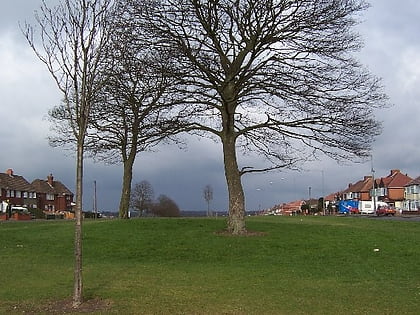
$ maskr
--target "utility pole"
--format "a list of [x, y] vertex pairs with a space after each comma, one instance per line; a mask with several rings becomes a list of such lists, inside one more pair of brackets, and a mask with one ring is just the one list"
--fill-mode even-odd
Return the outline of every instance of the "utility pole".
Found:
[[312, 211], [312, 207], [311, 196], [311, 187], [310, 185], [308, 189], [309, 191], [309, 215]]
[[322, 212], [325, 217], [326, 212], [325, 214], [325, 185], [324, 174], [324, 170], [321, 170], [322, 180]]
[[372, 182], [372, 192], [373, 206], [374, 214], [376, 214], [376, 196], [375, 181], [375, 177], [374, 175], [375, 171], [373, 167], [373, 156], [371, 156], [371, 164]]
[[94, 180], [94, 190], [93, 203], [93, 207], [94, 219], [96, 219], [97, 215], [97, 203], [96, 186], [96, 180]]

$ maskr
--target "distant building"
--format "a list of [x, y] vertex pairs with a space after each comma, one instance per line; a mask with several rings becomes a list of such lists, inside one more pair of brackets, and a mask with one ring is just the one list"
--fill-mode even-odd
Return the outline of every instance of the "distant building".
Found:
[[371, 176], [364, 176], [363, 180], [359, 181], [354, 184], [349, 184], [347, 189], [346, 189], [341, 192], [341, 196], [340, 199], [343, 200], [357, 200], [364, 201], [371, 200], [371, 197], [370, 192], [373, 187], [373, 177]]
[[35, 179], [31, 184], [34, 188], [38, 196], [37, 201], [37, 208], [46, 211], [71, 211], [72, 209], [73, 198], [74, 196], [72, 192], [63, 184], [59, 181], [54, 180], [53, 174], [48, 175], [46, 180], [39, 179]]
[[406, 174], [401, 173], [399, 169], [393, 169], [388, 176], [380, 178], [376, 181], [375, 192], [375, 196], [381, 201], [388, 203], [389, 205], [398, 209], [402, 209], [404, 201], [405, 195], [405, 186], [413, 179]]
[[380, 201], [385, 202], [389, 205], [396, 208], [401, 209], [403, 208], [405, 186], [413, 179], [406, 174], [401, 173], [399, 169], [393, 169], [388, 176], [374, 179], [372, 176], [366, 176], [361, 180], [353, 184], [349, 184], [348, 188], [341, 192], [341, 200], [348, 200], [369, 201], [374, 197], [376, 201]]
[[405, 193], [405, 199], [403, 207], [403, 210], [410, 211], [419, 211], [420, 209], [420, 176], [416, 178], [407, 183], [404, 188], [405, 188], [404, 195]]
[[4, 173], [0, 173], [0, 201], [5, 202], [11, 206], [22, 206], [28, 208], [37, 208], [37, 196], [36, 191], [32, 185], [23, 177], [19, 175], [15, 175], [13, 169], [9, 169]]
[[306, 204], [306, 202], [302, 200], [296, 200], [298, 201], [293, 201], [288, 203], [284, 203], [276, 205], [270, 209], [267, 210], [262, 214], [267, 215], [287, 215], [285, 216], [300, 214], [302, 211], [302, 206]]

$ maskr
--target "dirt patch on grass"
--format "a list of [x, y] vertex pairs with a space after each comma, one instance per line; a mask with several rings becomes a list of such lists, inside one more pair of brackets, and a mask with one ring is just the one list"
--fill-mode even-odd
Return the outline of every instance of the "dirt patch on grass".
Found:
[[18, 311], [27, 314], [70, 314], [93, 313], [100, 313], [111, 310], [112, 305], [111, 301], [98, 298], [89, 299], [85, 301], [77, 308], [73, 308], [72, 303], [72, 298], [67, 298], [69, 299], [48, 302], [43, 305], [39, 305], [30, 307], [27, 305], [23, 306], [17, 305], [13, 307], [11, 311]]
[[217, 231], [213, 233], [216, 235], [226, 236], [237, 237], [260, 237], [268, 235], [269, 234], [265, 232], [255, 231], [246, 230], [246, 231], [240, 234], [233, 234], [230, 232], [226, 230], [220, 230], [222, 231]]

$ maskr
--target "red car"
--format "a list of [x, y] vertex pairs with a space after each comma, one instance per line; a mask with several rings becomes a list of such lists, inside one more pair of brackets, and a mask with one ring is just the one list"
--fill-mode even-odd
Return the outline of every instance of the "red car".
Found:
[[360, 214], [360, 212], [358, 208], [351, 207], [350, 210], [350, 214]]
[[386, 215], [386, 216], [390, 215], [394, 216], [396, 214], [396, 210], [395, 209], [388, 206], [379, 206], [377, 210], [376, 211], [376, 215], [378, 216], [382, 215]]

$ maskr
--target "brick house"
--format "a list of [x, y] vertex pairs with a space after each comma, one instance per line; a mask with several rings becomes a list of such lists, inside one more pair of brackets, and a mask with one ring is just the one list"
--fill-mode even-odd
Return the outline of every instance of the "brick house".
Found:
[[394, 207], [398, 209], [402, 209], [404, 204], [405, 196], [405, 186], [413, 179], [406, 174], [401, 173], [399, 169], [393, 169], [388, 176], [380, 178], [376, 182], [375, 190], [375, 194], [379, 201], [385, 202]]
[[352, 200], [367, 201], [371, 200], [371, 197], [370, 192], [373, 187], [373, 177], [371, 176], [364, 176], [363, 180], [358, 181], [354, 184], [349, 184], [347, 189], [343, 190], [341, 193], [341, 198], [339, 199], [346, 200]]
[[23, 177], [19, 175], [14, 174], [13, 169], [9, 169], [4, 173], [0, 173], [0, 202], [6, 202], [12, 206], [23, 206], [27, 208], [37, 208], [37, 195], [35, 190], [33, 186]]
[[63, 184], [59, 181], [54, 180], [53, 174], [48, 175], [46, 180], [39, 179], [35, 179], [31, 184], [34, 188], [38, 196], [37, 201], [38, 201], [37, 208], [46, 211], [71, 211], [72, 209], [73, 198], [74, 196], [72, 192]]

